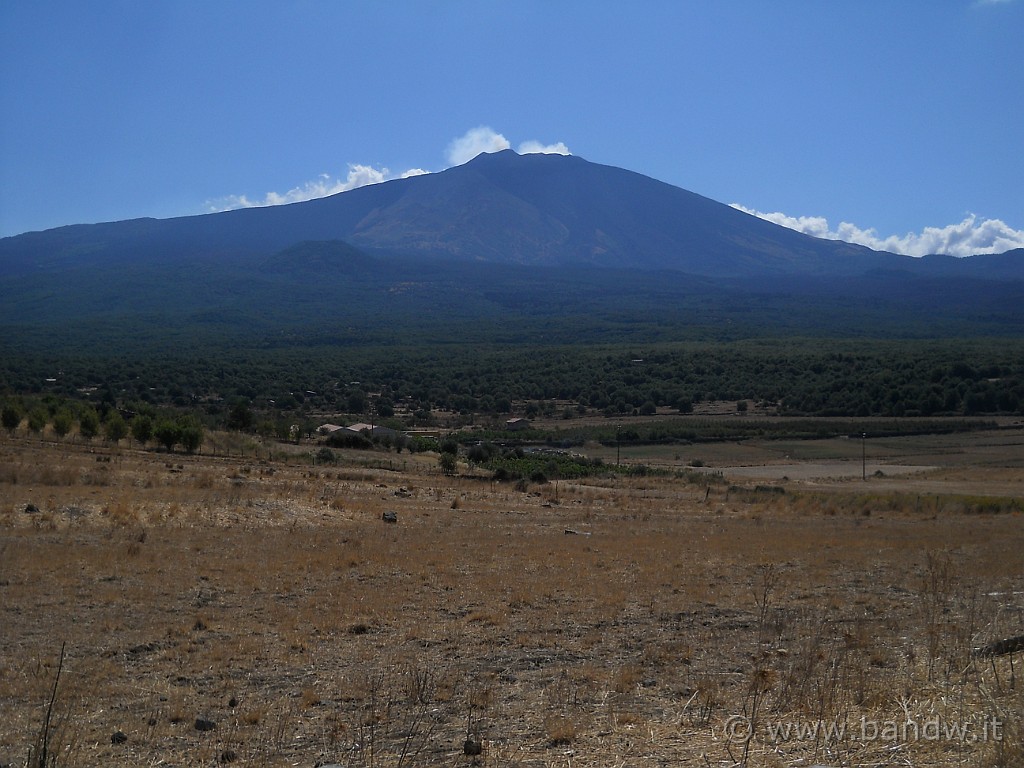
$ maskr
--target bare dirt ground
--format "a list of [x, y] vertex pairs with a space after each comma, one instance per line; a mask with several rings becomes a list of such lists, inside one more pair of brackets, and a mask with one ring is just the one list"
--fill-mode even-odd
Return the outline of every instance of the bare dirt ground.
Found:
[[[666, 447], [627, 447], [620, 451], [623, 460], [671, 469], [689, 468], [694, 471], [740, 481], [751, 480], [771, 481], [807, 488], [878, 491], [949, 494], [973, 494], [1024, 497], [1024, 428], [1011, 425], [998, 430], [956, 434], [865, 439], [841, 438], [822, 440], [755, 440]], [[589, 453], [608, 461], [615, 461], [615, 448], [594, 446]]]
[[[872, 461], [884, 474], [860, 480], [860, 444], [700, 446], [705, 462], [723, 477], [611, 477], [516, 488], [471, 476], [444, 477], [433, 455], [344, 454], [337, 465], [194, 456], [4, 437], [0, 449], [0, 765], [25, 766], [46, 746], [48, 765], [459, 766], [1024, 766], [1020, 656], [978, 657], [971, 649], [1024, 633], [1024, 529], [1020, 435], [1001, 441], [876, 444]], [[785, 472], [767, 487], [735, 470], [770, 454]], [[693, 457], [661, 456], [682, 467]], [[900, 474], [896, 466], [930, 468]]]

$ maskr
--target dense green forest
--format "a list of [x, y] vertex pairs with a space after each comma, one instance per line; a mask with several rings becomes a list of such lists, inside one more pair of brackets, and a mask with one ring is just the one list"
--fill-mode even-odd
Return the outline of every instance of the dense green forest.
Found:
[[[79, 420], [91, 408], [104, 424], [113, 412], [126, 419], [145, 412], [155, 421], [162, 414], [190, 414], [209, 428], [226, 428], [287, 436], [292, 424], [307, 430], [327, 419], [371, 417], [403, 427], [431, 426], [441, 411], [452, 415], [454, 424], [498, 425], [510, 415], [557, 417], [568, 429], [579, 415], [624, 416], [690, 412], [703, 401], [735, 401], [737, 410], [793, 417], [919, 418], [1024, 413], [1024, 339], [874, 341], [803, 339], [732, 341], [588, 345], [435, 344], [415, 346], [314, 346], [225, 350], [213, 356], [201, 350], [130, 356], [18, 354], [0, 360], [0, 397], [8, 411], [49, 421], [64, 410]], [[644, 432], [644, 440], [683, 439], [687, 436]]]

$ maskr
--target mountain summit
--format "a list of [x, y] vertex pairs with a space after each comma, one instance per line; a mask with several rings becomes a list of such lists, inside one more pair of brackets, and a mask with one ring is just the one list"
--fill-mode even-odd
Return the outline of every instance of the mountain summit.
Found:
[[[668, 269], [710, 276], [748, 276], [761, 271], [814, 273], [863, 269], [872, 251], [844, 243], [826, 242], [771, 224], [699, 195], [629, 171], [588, 162], [577, 156], [523, 155], [507, 150], [492, 154], [483, 154], [462, 166], [391, 187], [396, 196], [361, 220], [344, 238], [365, 249], [388, 249], [396, 252], [510, 263], [562, 266], [573, 264], [636, 269]], [[331, 201], [347, 208], [357, 205], [357, 198], [337, 196]]]

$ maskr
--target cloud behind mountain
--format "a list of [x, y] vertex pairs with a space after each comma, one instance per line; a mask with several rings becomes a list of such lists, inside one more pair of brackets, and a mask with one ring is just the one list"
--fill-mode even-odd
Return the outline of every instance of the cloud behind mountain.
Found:
[[1024, 230], [1015, 230], [1000, 219], [980, 219], [974, 214], [967, 215], [961, 222], [940, 227], [925, 227], [920, 233], [910, 232], [903, 235], [880, 236], [874, 228], [863, 229], [850, 222], [842, 222], [833, 230], [825, 217], [805, 216], [793, 217], [781, 212], [764, 213], [733, 202], [732, 207], [757, 217], [818, 238], [842, 241], [865, 246], [877, 250], [918, 257], [933, 254], [942, 254], [960, 257], [982, 254], [994, 254], [1024, 247]]
[[[799, 232], [823, 239], [836, 240], [903, 255], [917, 256], [943, 254], [961, 257], [979, 254], [993, 254], [1024, 247], [1024, 230], [1016, 230], [1001, 220], [984, 218], [971, 214], [958, 223], [926, 227], [920, 232], [909, 232], [902, 235], [880, 235], [875, 228], [864, 228], [844, 220], [834, 229], [824, 216], [791, 216], [782, 212], [763, 212], [734, 202], [733, 208]], [[344, 178], [325, 173], [283, 192], [269, 191], [261, 198], [252, 198], [245, 194], [228, 196], [207, 202], [205, 209], [210, 213], [244, 208], [272, 206], [321, 198], [386, 181], [432, 173], [418, 166], [395, 174], [389, 168], [351, 162]], [[512, 148], [514, 144], [505, 136], [488, 125], [480, 125], [451, 140], [444, 152], [447, 168], [464, 164], [482, 153], [492, 153]], [[573, 154], [562, 140], [548, 144], [537, 140], [519, 142], [518, 154]]]
[[[207, 202], [205, 208], [207, 212], [219, 212], [244, 208], [271, 206], [305, 201], [320, 198], [395, 179], [403, 179], [432, 172], [419, 168], [414, 168], [395, 174], [386, 167], [378, 168], [368, 164], [348, 163], [348, 174], [343, 179], [324, 173], [283, 193], [269, 191], [261, 198], [253, 199], [246, 195], [231, 195]], [[481, 125], [452, 140], [445, 151], [447, 163], [446, 168], [462, 165], [483, 153], [492, 153], [512, 148], [512, 144], [505, 136], [488, 126]], [[535, 140], [527, 140], [518, 145], [518, 154], [551, 154], [572, 155], [566, 144], [560, 141], [550, 144]]]

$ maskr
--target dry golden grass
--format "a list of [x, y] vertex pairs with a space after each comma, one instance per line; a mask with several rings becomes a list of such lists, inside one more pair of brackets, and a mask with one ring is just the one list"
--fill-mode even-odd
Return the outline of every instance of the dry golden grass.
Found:
[[[516, 489], [478, 479], [443, 477], [430, 462], [410, 461], [390, 470], [344, 464], [335, 467], [95, 449], [29, 440], [0, 442], [0, 710], [0, 764], [22, 765], [42, 726], [63, 642], [67, 649], [51, 723], [50, 753], [62, 765], [415, 765], [549, 766], [594, 765], [786, 766], [809, 765], [1020, 766], [1023, 760], [1021, 658], [974, 658], [972, 647], [1024, 632], [1024, 516], [994, 503], [974, 510], [945, 495], [921, 505], [901, 491], [837, 489], [779, 493], [715, 486], [710, 494], [682, 481], [655, 478], [609, 479]], [[817, 723], [846, 728], [840, 733], [784, 738], [778, 728]], [[979, 739], [929, 738], [934, 727], [968, 726]], [[468, 736], [483, 740], [481, 756], [462, 754]], [[749, 741], [730, 728], [741, 715], [752, 730]], [[398, 525], [381, 522], [383, 511], [397, 511]], [[213, 730], [196, 730], [197, 718], [215, 723]]]

